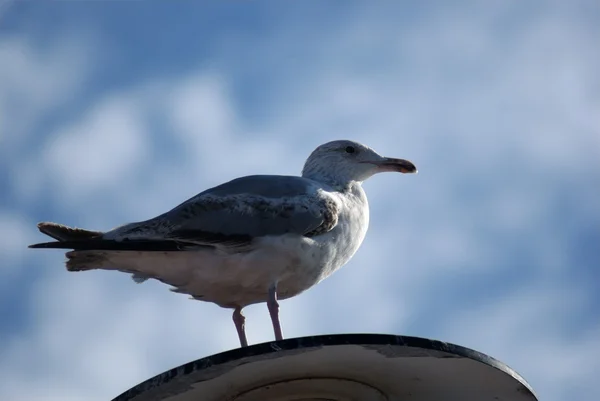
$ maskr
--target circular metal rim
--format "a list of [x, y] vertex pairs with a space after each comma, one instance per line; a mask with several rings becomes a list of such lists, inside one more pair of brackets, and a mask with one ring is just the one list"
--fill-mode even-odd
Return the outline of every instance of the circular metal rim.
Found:
[[439, 351], [474, 360], [497, 369], [518, 381], [537, 399], [536, 395], [529, 383], [517, 372], [504, 363], [492, 357], [472, 349], [454, 344], [426, 338], [384, 334], [356, 333], [358, 334], [339, 334], [312, 336], [287, 339], [257, 344], [242, 348], [238, 348], [199, 359], [171, 369], [142, 382], [116, 397], [111, 401], [129, 401], [140, 394], [154, 387], [158, 384], [164, 384], [179, 377], [187, 375], [195, 371], [231, 362], [239, 359], [301, 348], [343, 345], [392, 345]]

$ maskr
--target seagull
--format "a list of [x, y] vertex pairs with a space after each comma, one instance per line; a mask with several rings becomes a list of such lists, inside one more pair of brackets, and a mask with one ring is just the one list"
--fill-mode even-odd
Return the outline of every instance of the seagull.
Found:
[[30, 248], [68, 249], [66, 267], [68, 271], [114, 270], [131, 274], [137, 284], [153, 278], [171, 286], [171, 291], [190, 295], [192, 299], [215, 303], [221, 307], [233, 309], [233, 319], [241, 346], [247, 346], [243, 308], [249, 305], [266, 302], [270, 314], [276, 341], [283, 340], [278, 301], [294, 297], [319, 283], [348, 262], [359, 248], [366, 234], [369, 222], [369, 209], [366, 195], [361, 185], [364, 180], [379, 172], [417, 173], [415, 165], [408, 160], [384, 157], [365, 145], [351, 140], [336, 140], [319, 146], [311, 153], [304, 165], [301, 176], [255, 175], [240, 177], [202, 192], [163, 214], [145, 221], [126, 224], [105, 232], [82, 229], [51, 222], [38, 223], [38, 230], [57, 241], [34, 244]]

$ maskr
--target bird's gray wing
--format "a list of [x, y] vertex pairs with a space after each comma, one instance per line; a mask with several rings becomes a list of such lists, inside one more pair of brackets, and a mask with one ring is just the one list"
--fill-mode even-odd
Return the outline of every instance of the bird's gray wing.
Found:
[[334, 199], [324, 191], [320, 191], [314, 182], [301, 177], [285, 176], [248, 176], [233, 180], [203, 192], [181, 204], [170, 211], [154, 219], [124, 228], [118, 233], [121, 240], [158, 239], [205, 245], [212, 245], [228, 247], [248, 245], [257, 237], [290, 233], [311, 237], [328, 231], [337, 225], [339, 209]]

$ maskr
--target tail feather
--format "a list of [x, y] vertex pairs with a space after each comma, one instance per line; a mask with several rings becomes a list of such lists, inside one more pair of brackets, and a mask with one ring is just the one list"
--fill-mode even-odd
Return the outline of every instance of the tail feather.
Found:
[[62, 249], [85, 250], [122, 251], [144, 251], [155, 252], [178, 251], [192, 250], [202, 248], [202, 245], [180, 243], [172, 240], [147, 240], [125, 241], [105, 240], [101, 238], [72, 241], [59, 241], [33, 244], [28, 246], [31, 248]]
[[106, 250], [117, 249], [114, 245], [115, 241], [108, 241], [100, 239], [90, 239], [86, 240], [76, 240], [72, 241], [68, 240], [62, 240], [42, 243], [38, 243], [27, 246], [30, 248], [61, 249], [88, 250]]
[[157, 251], [161, 252], [170, 251], [177, 251], [194, 250], [207, 247], [202, 245], [176, 240], [129, 240], [119, 241], [103, 238], [103, 232], [70, 227], [61, 224], [46, 222], [38, 223], [38, 229], [43, 233], [57, 240], [57, 241], [40, 243], [29, 245], [29, 248], [64, 249], [83, 250], [124, 251]]
[[72, 227], [52, 222], [42, 222], [37, 225], [39, 231], [59, 241], [78, 241], [101, 237], [104, 232], [95, 231]]

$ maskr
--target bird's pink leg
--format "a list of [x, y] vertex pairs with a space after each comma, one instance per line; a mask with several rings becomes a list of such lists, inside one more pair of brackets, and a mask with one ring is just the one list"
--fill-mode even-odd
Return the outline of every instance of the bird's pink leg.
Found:
[[245, 347], [249, 345], [248, 344], [245, 332], [245, 317], [242, 313], [242, 307], [237, 307], [233, 313], [233, 320], [237, 330], [241, 346], [241, 347]]
[[275, 336], [276, 341], [283, 340], [282, 330], [279, 318], [279, 305], [277, 301], [277, 290], [276, 285], [269, 288], [267, 304], [270, 314], [274, 330]]

